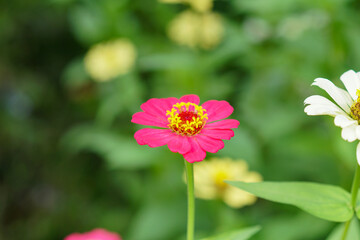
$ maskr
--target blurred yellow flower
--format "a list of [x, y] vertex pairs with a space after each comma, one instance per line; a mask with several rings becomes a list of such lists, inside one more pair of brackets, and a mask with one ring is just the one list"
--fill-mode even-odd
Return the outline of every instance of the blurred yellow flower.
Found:
[[187, 1], [194, 10], [201, 12], [205, 12], [211, 10], [213, 6], [213, 0], [187, 0]]
[[84, 59], [85, 63], [85, 67], [91, 77], [98, 81], [107, 81], [119, 75], [127, 73], [131, 68], [134, 64], [136, 56], [136, 50], [133, 44], [129, 40], [123, 39], [114, 40], [97, 44], [90, 48], [86, 55]]
[[213, 0], [159, 0], [159, 2], [166, 3], [186, 3], [190, 5], [192, 9], [193, 9], [200, 12], [205, 12], [211, 10], [213, 6]]
[[177, 16], [169, 25], [168, 34], [171, 39], [178, 44], [187, 46], [192, 47], [199, 47], [205, 49], [209, 49], [214, 47], [219, 44], [223, 36], [224, 31], [220, 15], [211, 12], [203, 13], [198, 13], [191, 11], [184, 11]]
[[182, 3], [185, 1], [183, 0], [159, 0], [159, 2], [166, 3]]
[[246, 162], [242, 160], [233, 160], [229, 158], [212, 158], [212, 159], [194, 164], [195, 195], [199, 198], [206, 199], [214, 199], [221, 198], [228, 206], [235, 208], [239, 208], [244, 206], [253, 204], [256, 200], [255, 196], [225, 183], [224, 180], [231, 180], [249, 182], [258, 182], [263, 180], [260, 174], [256, 172], [252, 172], [248, 170], [248, 166]]

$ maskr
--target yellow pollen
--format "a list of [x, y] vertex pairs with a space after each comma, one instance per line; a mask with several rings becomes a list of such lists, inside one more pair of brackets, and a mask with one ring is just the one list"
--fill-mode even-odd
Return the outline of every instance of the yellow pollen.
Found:
[[166, 114], [168, 117], [169, 124], [168, 125], [171, 130], [180, 135], [187, 136], [191, 136], [196, 134], [200, 132], [200, 131], [205, 125], [208, 118], [206, 113], [206, 110], [196, 104], [188, 102], [183, 102], [174, 104], [172, 109], [167, 111]]
[[356, 93], [358, 97], [356, 101], [353, 104], [350, 109], [350, 114], [353, 119], [358, 121], [359, 125], [360, 123], [360, 90], [358, 89]]

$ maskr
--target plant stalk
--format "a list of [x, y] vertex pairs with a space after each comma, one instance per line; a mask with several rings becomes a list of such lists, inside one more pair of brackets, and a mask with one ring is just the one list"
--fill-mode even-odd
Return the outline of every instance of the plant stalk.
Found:
[[186, 175], [187, 178], [188, 204], [187, 227], [187, 240], [194, 240], [194, 236], [195, 216], [195, 206], [194, 187], [194, 179], [193, 168], [193, 164], [188, 162], [185, 159]]
[[[357, 166], [354, 177], [351, 190], [351, 206], [354, 211], [355, 211], [356, 207], [357, 197], [360, 184], [360, 167], [357, 163]], [[346, 240], [347, 235], [352, 218], [345, 223], [344, 231], [341, 239], [344, 240]]]

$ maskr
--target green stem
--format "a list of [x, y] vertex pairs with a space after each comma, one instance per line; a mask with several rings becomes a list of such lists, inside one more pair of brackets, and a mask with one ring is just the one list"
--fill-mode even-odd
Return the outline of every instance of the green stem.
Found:
[[188, 207], [187, 226], [187, 240], [194, 240], [194, 235], [195, 215], [195, 206], [194, 187], [194, 179], [193, 168], [193, 164], [188, 162], [185, 160], [186, 173], [187, 179], [188, 201]]
[[341, 240], [346, 240], [347, 234], [351, 221], [351, 219], [345, 223], [344, 231], [342, 236]]
[[[360, 167], [357, 163], [357, 166], [353, 181], [351, 191], [351, 206], [354, 211], [356, 207], [356, 205], [358, 192], [360, 184]], [[342, 240], [346, 240], [348, 230], [352, 219], [349, 219], [345, 224], [345, 226], [344, 231], [342, 236]]]
[[353, 208], [354, 210], [356, 207], [357, 197], [360, 184], [360, 167], [357, 163], [357, 168], [355, 174], [352, 185], [351, 194], [351, 205]]

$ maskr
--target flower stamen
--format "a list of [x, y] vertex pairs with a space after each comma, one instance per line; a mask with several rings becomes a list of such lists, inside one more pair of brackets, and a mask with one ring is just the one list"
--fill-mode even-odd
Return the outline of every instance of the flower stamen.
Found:
[[166, 116], [170, 116], [168, 118], [169, 123], [168, 125], [171, 130], [180, 135], [187, 136], [191, 136], [195, 135], [200, 132], [200, 131], [204, 126], [208, 118], [206, 113], [206, 110], [196, 104], [188, 102], [183, 102], [179, 103], [176, 103], [171, 110], [166, 111]]
[[360, 90], [358, 89], [356, 93], [358, 97], [358, 98], [353, 104], [350, 109], [350, 114], [353, 119], [358, 121], [359, 125], [360, 123]]

